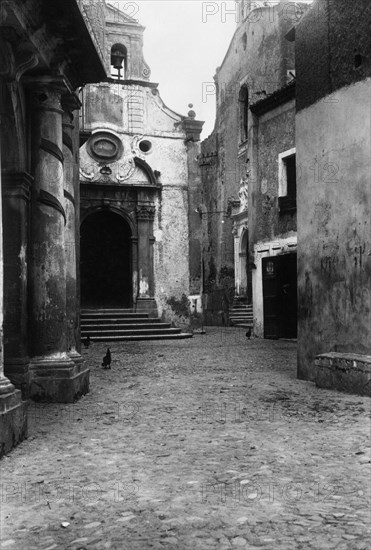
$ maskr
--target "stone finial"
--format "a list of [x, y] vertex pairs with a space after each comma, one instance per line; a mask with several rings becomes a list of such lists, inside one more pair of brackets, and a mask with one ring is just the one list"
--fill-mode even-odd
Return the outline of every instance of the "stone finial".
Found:
[[192, 111], [193, 105], [191, 102], [188, 106], [191, 110], [188, 113], [188, 117], [192, 119], [195, 119], [196, 115], [195, 111], [193, 109]]

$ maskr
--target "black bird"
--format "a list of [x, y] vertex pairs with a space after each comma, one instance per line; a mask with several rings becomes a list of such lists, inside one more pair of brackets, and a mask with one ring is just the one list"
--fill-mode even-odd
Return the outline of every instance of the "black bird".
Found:
[[107, 348], [107, 350], [106, 354], [103, 358], [102, 366], [106, 369], [111, 369], [111, 353], [109, 348]]
[[249, 338], [251, 337], [251, 328], [248, 328], [246, 333], [246, 337]]
[[89, 348], [91, 342], [90, 335], [87, 335], [87, 337], [83, 339], [82, 340], [83, 345], [84, 343], [85, 348]]

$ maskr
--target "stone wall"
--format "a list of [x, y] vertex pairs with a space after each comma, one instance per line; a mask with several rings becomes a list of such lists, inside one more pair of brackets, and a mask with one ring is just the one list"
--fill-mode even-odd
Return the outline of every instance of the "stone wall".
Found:
[[[248, 168], [248, 140], [241, 133], [241, 109], [240, 92], [242, 85], [247, 87], [249, 105], [286, 85], [291, 78], [287, 73], [294, 70], [294, 46], [284, 38], [287, 33], [302, 13], [301, 8], [295, 16], [292, 10], [288, 10], [285, 2], [278, 6], [263, 6], [250, 12], [247, 18], [240, 21], [221, 66], [217, 70], [215, 78], [215, 89], [217, 104], [216, 124], [213, 133], [202, 145], [203, 156], [201, 160], [204, 192], [204, 201], [207, 210], [224, 211], [224, 218], [215, 216], [208, 223], [206, 245], [209, 257], [205, 265], [205, 281], [214, 279], [218, 285], [222, 269], [229, 270], [233, 279], [234, 263], [234, 238], [232, 232], [232, 222], [229, 217], [228, 212], [230, 203], [237, 200], [241, 181], [246, 175]], [[218, 152], [210, 165], [206, 167], [207, 155]], [[205, 292], [213, 292], [211, 287]]]
[[249, 179], [250, 205], [249, 213], [250, 245], [251, 249], [257, 242], [268, 241], [285, 236], [291, 232], [296, 232], [297, 227], [296, 220], [296, 212], [280, 214], [278, 201], [279, 193], [279, 176], [278, 155], [295, 147], [295, 99], [289, 99], [286, 103], [270, 110], [260, 116], [253, 114], [254, 120], [250, 129], [255, 132], [255, 147], [251, 133], [251, 145], [249, 152], [254, 171]]
[[[298, 183], [298, 249], [299, 323], [298, 377], [311, 380], [315, 377], [314, 357], [318, 354], [332, 352], [363, 354], [371, 354], [371, 291], [370, 165], [371, 131], [369, 114], [371, 109], [370, 95], [371, 77], [369, 30], [371, 19], [370, 4], [365, 1], [350, 3], [340, 0], [324, 3], [319, 28], [313, 24], [319, 7], [317, 3], [297, 29], [297, 104], [298, 110], [296, 124], [297, 159], [301, 169], [301, 177]], [[313, 48], [320, 44], [327, 61], [314, 68]], [[363, 61], [358, 67], [354, 55], [360, 55]]]
[[295, 44], [296, 52], [297, 88], [297, 111], [309, 106], [334, 91], [369, 76], [371, 69], [371, 43], [369, 37], [369, 25], [371, 17], [371, 6], [369, 0], [358, 0], [352, 3], [345, 0], [316, 0], [297, 27]]

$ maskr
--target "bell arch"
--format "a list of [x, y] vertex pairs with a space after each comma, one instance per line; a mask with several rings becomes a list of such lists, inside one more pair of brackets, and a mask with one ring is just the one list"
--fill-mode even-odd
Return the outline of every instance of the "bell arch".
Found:
[[[111, 65], [111, 74], [113, 78], [120, 80], [122, 75], [125, 80], [127, 73], [127, 64], [128, 54], [126, 46], [120, 43], [115, 43], [111, 48], [111, 55], [110, 59]], [[113, 73], [113, 69], [117, 70], [117, 74]], [[123, 75], [120, 74], [123, 69]]]

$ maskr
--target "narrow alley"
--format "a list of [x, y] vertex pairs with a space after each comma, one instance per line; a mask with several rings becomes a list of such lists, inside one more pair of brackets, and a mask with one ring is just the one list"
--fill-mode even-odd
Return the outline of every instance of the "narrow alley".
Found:
[[2, 505], [2, 550], [138, 550], [155, 549], [182, 550], [226, 550], [232, 548], [290, 550], [365, 550], [369, 548], [370, 480], [370, 399], [318, 388], [312, 383], [296, 379], [296, 343], [288, 340], [272, 341], [246, 338], [244, 329], [214, 327], [190, 340], [117, 343], [111, 344], [112, 370], [105, 370], [100, 366], [107, 346], [96, 343], [82, 353], [91, 371], [90, 392], [74, 404], [29, 404], [29, 437], [1, 462]]

